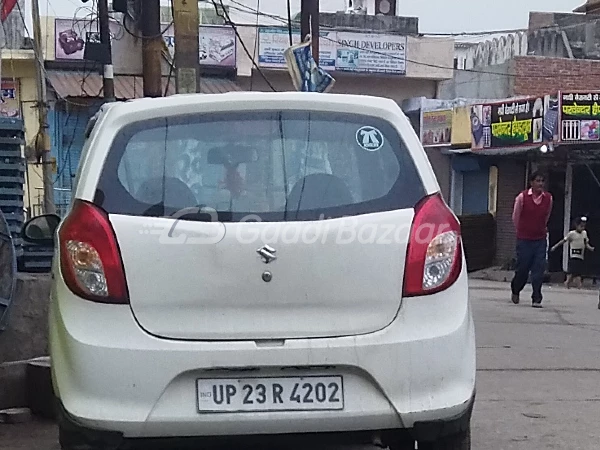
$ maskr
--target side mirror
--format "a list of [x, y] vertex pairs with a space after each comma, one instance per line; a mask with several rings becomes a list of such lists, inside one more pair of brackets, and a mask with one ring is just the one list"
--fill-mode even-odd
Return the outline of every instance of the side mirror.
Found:
[[37, 216], [31, 219], [24, 224], [21, 235], [24, 241], [44, 245], [53, 245], [55, 232], [60, 224], [61, 219], [58, 215], [51, 214]]

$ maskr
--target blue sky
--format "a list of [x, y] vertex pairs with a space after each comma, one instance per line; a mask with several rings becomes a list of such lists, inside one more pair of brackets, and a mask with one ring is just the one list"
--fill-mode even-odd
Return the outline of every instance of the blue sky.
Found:
[[[503, 0], [499, 1], [483, 0], [400, 0], [401, 15], [420, 17], [420, 32], [457, 32], [522, 28], [527, 26], [528, 15], [529, 11], [551, 11], [570, 12], [576, 7], [582, 4], [585, 0]], [[42, 15], [72, 17], [77, 8], [84, 5], [80, 0], [39, 0]], [[260, 1], [260, 11], [282, 16], [286, 15], [286, 2], [282, 0], [237, 0], [255, 9]], [[344, 8], [345, 0], [321, 0], [321, 10], [326, 11], [336, 11]], [[238, 13], [233, 19], [239, 22], [253, 22], [252, 14], [244, 14]], [[300, 0], [292, 0], [292, 7], [295, 12], [299, 10]], [[27, 4], [27, 10], [30, 11], [30, 0], [26, 0]]]

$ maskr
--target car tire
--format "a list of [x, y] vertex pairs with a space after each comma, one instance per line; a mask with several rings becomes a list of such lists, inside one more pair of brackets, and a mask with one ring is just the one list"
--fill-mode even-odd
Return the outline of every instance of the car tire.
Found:
[[471, 450], [471, 437], [470, 428], [466, 431], [440, 439], [434, 442], [421, 442], [417, 445], [419, 450]]

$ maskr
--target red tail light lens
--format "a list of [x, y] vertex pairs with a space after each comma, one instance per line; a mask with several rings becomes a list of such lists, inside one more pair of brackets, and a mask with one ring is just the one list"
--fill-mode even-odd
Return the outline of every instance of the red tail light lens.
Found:
[[438, 194], [426, 198], [417, 205], [411, 231], [404, 277], [403, 293], [404, 297], [427, 295], [443, 291], [456, 282], [462, 270], [462, 252], [460, 224], [455, 216]]
[[59, 231], [60, 253], [60, 264], [63, 277], [70, 290], [81, 298], [97, 302], [106, 303], [124, 304], [128, 303], [128, 293], [123, 266], [115, 235], [107, 215], [104, 211], [90, 203], [76, 200], [72, 210], [66, 218]]

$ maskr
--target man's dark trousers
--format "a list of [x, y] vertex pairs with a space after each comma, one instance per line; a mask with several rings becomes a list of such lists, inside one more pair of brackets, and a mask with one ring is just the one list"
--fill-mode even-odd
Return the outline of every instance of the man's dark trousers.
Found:
[[527, 283], [529, 276], [530, 271], [533, 291], [532, 300], [535, 303], [541, 303], [543, 298], [541, 290], [542, 286], [546, 263], [547, 245], [547, 239], [540, 240], [517, 240], [517, 265], [514, 277], [511, 284], [512, 294], [519, 295]]

